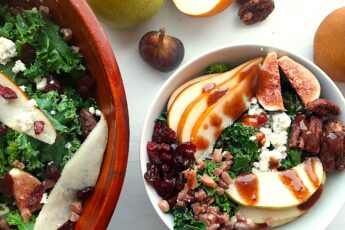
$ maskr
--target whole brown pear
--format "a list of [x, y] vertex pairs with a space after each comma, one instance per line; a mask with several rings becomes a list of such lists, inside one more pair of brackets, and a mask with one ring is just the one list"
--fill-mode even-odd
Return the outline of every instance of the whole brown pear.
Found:
[[314, 62], [323, 70], [334, 80], [339, 81], [345, 81], [345, 6], [334, 11], [325, 18], [320, 25], [315, 35], [314, 40]]

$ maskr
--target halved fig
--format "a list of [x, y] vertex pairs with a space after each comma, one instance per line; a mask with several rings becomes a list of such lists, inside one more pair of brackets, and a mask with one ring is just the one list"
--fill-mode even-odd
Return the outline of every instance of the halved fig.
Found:
[[284, 56], [277, 60], [280, 67], [301, 99], [305, 105], [314, 100], [320, 97], [321, 87], [320, 89], [320, 84], [318, 80], [312, 72], [302, 65], [293, 60], [286, 56]]
[[28, 173], [20, 169], [14, 168], [9, 171], [10, 176], [12, 177], [13, 183], [13, 194], [14, 198], [24, 220], [30, 220], [31, 214], [37, 210], [41, 209], [42, 205], [40, 204], [40, 200], [33, 202], [33, 195], [38, 187], [42, 185], [40, 181], [35, 177]]
[[260, 73], [258, 81], [256, 96], [260, 104], [265, 110], [272, 111], [278, 111], [276, 110], [285, 111], [284, 107], [281, 89], [279, 70], [278, 63], [277, 54], [274, 52], [268, 53], [263, 63]]
[[[16, 96], [9, 99], [8, 95], [4, 96], [0, 96], [0, 107], [2, 112], [0, 114], [0, 122], [12, 129], [16, 131], [21, 132], [32, 137], [48, 144], [53, 144], [55, 141], [57, 135], [54, 127], [46, 115], [38, 108], [34, 100], [30, 100], [24, 92], [20, 89], [18, 85], [9, 78], [4, 73], [0, 72], [0, 85], [8, 90], [7, 91]], [[37, 126], [39, 121], [40, 127]]]

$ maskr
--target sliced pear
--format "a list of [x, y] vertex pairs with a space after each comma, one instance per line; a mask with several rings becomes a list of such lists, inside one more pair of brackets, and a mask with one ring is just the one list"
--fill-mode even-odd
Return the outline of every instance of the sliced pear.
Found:
[[[16, 93], [18, 98], [10, 100], [7, 100], [0, 96], [0, 106], [2, 111], [0, 114], [0, 122], [1, 122], [10, 128], [16, 131], [24, 133], [32, 137], [48, 144], [54, 144], [56, 137], [56, 132], [52, 124], [48, 118], [41, 110], [37, 108], [35, 104], [30, 101], [26, 95], [11, 79], [7, 77], [4, 73], [0, 72], [0, 85], [7, 87], [11, 89]], [[44, 127], [42, 132], [38, 134], [35, 134], [34, 125], [35, 121], [44, 121]]]
[[233, 0], [205, 0], [201, 1], [197, 0], [173, 0], [174, 3], [177, 8], [182, 12], [187, 15], [194, 17], [207, 17], [215, 15], [221, 12], [227, 8], [228, 6], [232, 4]]
[[182, 92], [189, 87], [194, 84], [204, 80], [215, 76], [219, 75], [221, 74], [209, 74], [194, 78], [191, 80], [185, 83], [175, 90], [171, 96], [170, 96], [167, 106], [168, 113], [175, 100], [175, 99], [179, 97]]
[[104, 154], [107, 145], [108, 135], [108, 126], [103, 114], [102, 113], [100, 120], [92, 131], [87, 137], [78, 150], [67, 163], [64, 168], [59, 179], [53, 189], [49, 194], [47, 202], [43, 207], [36, 220], [34, 230], [57, 229], [63, 225], [64, 223], [68, 221], [71, 213], [71, 206], [74, 201], [76, 201], [76, 193], [80, 190], [86, 187], [95, 187], [100, 172]]
[[[225, 74], [229, 75], [229, 79], [217, 85], [211, 90], [209, 90], [201, 94], [185, 107], [184, 108], [181, 116], [179, 116], [179, 120], [177, 130], [177, 136], [180, 143], [185, 142], [191, 141], [191, 133], [194, 126], [196, 122], [201, 115], [207, 108], [211, 106], [209, 102], [210, 93], [223, 91], [224, 95], [230, 92], [230, 89], [236, 85], [239, 82], [245, 78], [245, 74], [243, 74], [253, 67], [258, 65], [262, 60], [262, 58], [257, 58], [241, 65], [230, 71]], [[171, 116], [176, 116], [176, 114], [171, 114]]]
[[308, 200], [316, 191], [320, 186], [324, 176], [323, 166], [319, 158], [309, 158], [294, 168], [282, 171], [259, 172], [255, 174], [250, 174], [238, 176], [229, 186], [229, 187], [226, 191], [230, 198], [241, 205], [248, 206], [266, 208], [282, 209], [284, 208], [295, 207]]
[[[188, 107], [191, 103], [195, 103], [207, 94], [204, 92], [211, 89], [211, 88], [223, 83], [234, 77], [238, 71], [239, 71], [251, 62], [251, 61], [243, 64], [231, 70], [221, 74], [217, 74], [205, 79], [198, 82], [187, 87], [179, 93], [168, 111], [168, 126], [176, 132], [178, 131], [178, 126], [183, 114]], [[185, 83], [186, 84], [189, 82]]]
[[326, 178], [326, 174], [325, 174], [322, 181], [322, 185], [318, 189], [305, 203], [308, 203], [305, 209], [299, 206], [303, 206], [304, 203], [297, 207], [288, 208], [284, 209], [269, 209], [252, 207], [244, 206], [240, 206], [239, 211], [246, 219], [250, 219], [256, 224], [263, 224], [269, 221], [272, 223], [272, 227], [280, 226], [288, 223], [294, 220], [307, 212], [316, 202], [320, 197], [322, 193]]
[[305, 67], [287, 56], [284, 56], [278, 59], [278, 63], [280, 67], [303, 102], [306, 106], [310, 102], [320, 97], [321, 89], [319, 81], [313, 73]]
[[249, 107], [250, 103], [250, 99], [254, 96], [256, 83], [259, 73], [259, 68], [258, 63], [253, 63], [253, 65], [249, 65], [240, 75], [240, 81], [233, 85], [225, 96], [221, 97], [216, 103], [208, 107], [199, 117], [193, 127], [191, 134], [191, 140], [196, 146], [196, 151], [195, 155], [196, 159], [205, 159], [213, 149], [213, 145], [225, 128], [229, 126], [243, 114]]

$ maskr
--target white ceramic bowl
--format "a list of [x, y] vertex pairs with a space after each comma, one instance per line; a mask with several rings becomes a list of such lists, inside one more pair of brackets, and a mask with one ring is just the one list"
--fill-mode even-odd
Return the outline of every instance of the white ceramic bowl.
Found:
[[[146, 148], [146, 144], [151, 138], [155, 119], [157, 118], [166, 104], [171, 94], [183, 83], [197, 76], [201, 75], [206, 67], [212, 64], [221, 62], [234, 66], [256, 57], [263, 56], [269, 52], [276, 51], [278, 56], [287, 55], [303, 65], [313, 72], [320, 82], [321, 86], [322, 96], [332, 100], [342, 108], [345, 108], [345, 100], [341, 92], [330, 78], [319, 68], [311, 62], [295, 54], [277, 48], [255, 45], [243, 45], [241, 46], [227, 47], [215, 50], [196, 58], [178, 69], [165, 83], [156, 96], [149, 110], [145, 120], [141, 138], [140, 155], [142, 179], [146, 170], [146, 165], [149, 161]], [[325, 186], [321, 197], [308, 213], [288, 224], [277, 228], [281, 230], [317, 230], [325, 229], [334, 218], [341, 208], [345, 201], [345, 171], [343, 172], [328, 174]], [[161, 199], [152, 186], [151, 186], [144, 180], [145, 188], [155, 210], [166, 225], [173, 230], [173, 215], [165, 214], [156, 206]], [[338, 119], [345, 121], [345, 111], [342, 112]]]

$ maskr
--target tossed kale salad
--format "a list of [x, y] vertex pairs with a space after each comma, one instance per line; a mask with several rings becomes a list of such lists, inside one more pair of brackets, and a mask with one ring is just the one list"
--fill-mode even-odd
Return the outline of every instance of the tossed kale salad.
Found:
[[[32, 229], [38, 212], [32, 213], [30, 220], [24, 220], [12, 196], [6, 193], [4, 187], [9, 185], [6, 176], [15, 164], [41, 181], [52, 180], [54, 176], [48, 174], [59, 174], [66, 163], [78, 149], [85, 138], [79, 119], [79, 112], [83, 109], [93, 113], [97, 112], [97, 105], [92, 97], [90, 85], [86, 84], [85, 78], [89, 78], [86, 74], [86, 69], [82, 62], [82, 54], [78, 52], [78, 48], [71, 45], [64, 36], [59, 26], [50, 21], [45, 13], [35, 8], [31, 10], [24, 10], [12, 8], [0, 4], [0, 71], [19, 85], [28, 97], [36, 102], [39, 109], [44, 112], [51, 122], [57, 133], [56, 141], [52, 146], [20, 132], [14, 131], [0, 123], [0, 229], [5, 229], [4, 225], [22, 230]], [[5, 54], [11, 50], [4, 45], [14, 43], [14, 52]], [[48, 165], [53, 166], [49, 169]]]

